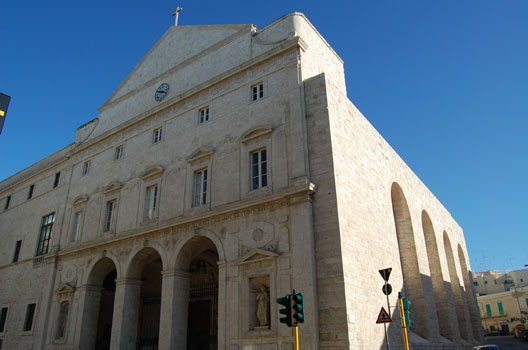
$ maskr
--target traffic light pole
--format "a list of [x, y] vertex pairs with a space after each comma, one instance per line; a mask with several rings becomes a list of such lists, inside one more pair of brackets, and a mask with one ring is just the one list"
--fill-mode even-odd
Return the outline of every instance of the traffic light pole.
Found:
[[299, 350], [299, 346], [298, 333], [298, 327], [299, 326], [295, 325], [293, 326], [294, 330], [295, 345], [294, 350]]
[[405, 350], [409, 350], [409, 345], [407, 329], [405, 318], [404, 308], [403, 303], [403, 299], [400, 293], [398, 300], [399, 307], [400, 311], [402, 325], [403, 333], [404, 340]]

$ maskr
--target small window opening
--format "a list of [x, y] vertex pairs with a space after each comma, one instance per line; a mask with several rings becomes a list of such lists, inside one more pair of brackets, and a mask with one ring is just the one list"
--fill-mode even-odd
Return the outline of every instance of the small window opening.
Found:
[[58, 187], [60, 180], [60, 172], [59, 172], [55, 174], [55, 178], [53, 187], [55, 188]]
[[15, 249], [13, 259], [12, 261], [13, 263], [18, 262], [19, 258], [19, 256], [21, 248], [22, 241], [21, 240], [17, 240], [19, 241], [16, 241]]

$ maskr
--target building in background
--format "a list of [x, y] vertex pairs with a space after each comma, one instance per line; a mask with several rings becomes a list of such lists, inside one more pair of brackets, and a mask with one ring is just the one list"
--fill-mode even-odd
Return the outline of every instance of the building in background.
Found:
[[497, 270], [480, 272], [474, 273], [474, 284], [483, 327], [488, 334], [508, 334], [513, 333], [516, 328], [524, 329], [527, 325], [528, 321], [528, 269], [516, 270], [504, 274]]
[[260, 30], [252, 25], [208, 25], [171, 27], [100, 108], [98, 117], [77, 129], [75, 142], [0, 183], [0, 304], [1, 310], [0, 341], [5, 349], [136, 349], [292, 349], [293, 330], [280, 323], [276, 298], [290, 293], [293, 288], [304, 294], [306, 320], [299, 330], [302, 349], [380, 349], [384, 343], [383, 326], [374, 324], [381, 307], [387, 304], [378, 270], [392, 266], [390, 310], [395, 320], [387, 327], [391, 344], [402, 347], [402, 331], [395, 307], [399, 291], [412, 301], [410, 338], [413, 349], [435, 348], [467, 349], [481, 338], [481, 328], [463, 231], [450, 214], [347, 98], [342, 60], [302, 14], [290, 13]]

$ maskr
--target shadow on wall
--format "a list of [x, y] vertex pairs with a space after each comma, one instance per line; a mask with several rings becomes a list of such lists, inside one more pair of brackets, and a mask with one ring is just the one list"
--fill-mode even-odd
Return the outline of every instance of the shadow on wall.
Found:
[[[427, 349], [442, 350], [452, 349], [457, 350], [471, 350], [474, 345], [480, 341], [478, 339], [474, 339], [471, 332], [466, 338], [459, 336], [464, 333], [459, 327], [457, 314], [449, 312], [450, 318], [450, 322], [453, 328], [461, 330], [454, 336], [446, 334], [442, 332], [438, 335], [424, 336], [419, 333], [424, 327], [420, 324], [418, 320], [424, 317], [417, 317], [424, 314], [424, 310], [418, 308], [411, 298], [410, 314], [411, 324], [407, 329], [410, 349], [415, 350], [423, 350]], [[403, 330], [400, 313], [399, 305], [390, 305], [392, 322], [387, 324], [387, 331], [389, 338], [390, 350], [404, 350]], [[425, 285], [431, 285], [432, 281], [430, 276], [421, 274], [422, 283]], [[450, 282], [444, 280], [444, 287], [446, 291], [452, 291], [453, 288]], [[391, 291], [391, 297], [399, 292], [405, 297], [405, 289]], [[428, 319], [433, 319], [440, 316], [437, 309], [436, 315], [424, 315]], [[373, 324], [378, 330], [378, 332], [383, 332], [383, 324]], [[383, 344], [379, 348], [379, 350], [387, 350], [387, 346], [384, 338]], [[465, 293], [464, 287], [460, 286], [460, 293]], [[446, 308], [457, 310], [446, 304]], [[373, 315], [373, 322], [375, 322], [377, 315]], [[387, 310], [387, 305], [384, 303], [383, 307]], [[382, 293], [380, 288], [380, 294]]]

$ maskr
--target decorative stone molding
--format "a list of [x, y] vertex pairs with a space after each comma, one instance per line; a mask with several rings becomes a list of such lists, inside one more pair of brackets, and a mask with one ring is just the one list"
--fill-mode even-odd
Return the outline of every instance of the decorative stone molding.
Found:
[[239, 259], [238, 264], [240, 265], [265, 261], [268, 261], [276, 259], [279, 255], [279, 254], [269, 251], [257, 248], [253, 248], [255, 249], [252, 249]]
[[252, 128], [244, 133], [240, 139], [240, 142], [245, 144], [258, 139], [269, 136], [273, 131], [274, 130], [270, 127], [265, 125], [263, 125]]
[[121, 190], [122, 186], [123, 185], [118, 182], [112, 182], [104, 188], [104, 194], [107, 195], [111, 194], [120, 190]]
[[89, 197], [86, 195], [80, 195], [75, 198], [72, 205], [75, 207], [79, 206], [86, 203], [88, 201]]
[[214, 152], [215, 151], [211, 148], [205, 147], [200, 147], [190, 154], [186, 159], [187, 162], [191, 164], [195, 163], [202, 160], [210, 158]]
[[141, 180], [146, 181], [144, 182], [149, 181], [158, 177], [162, 175], [164, 171], [164, 168], [160, 166], [152, 166], [144, 171], [140, 176]]
[[68, 294], [72, 294], [75, 292], [76, 288], [68, 283], [63, 283], [56, 291], [57, 294], [63, 296]]

